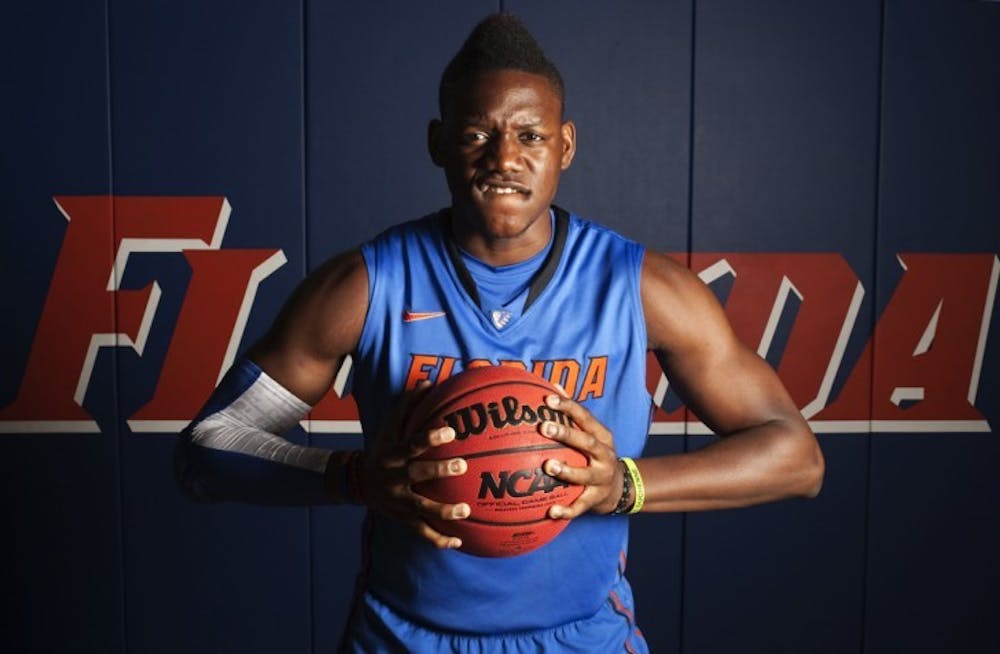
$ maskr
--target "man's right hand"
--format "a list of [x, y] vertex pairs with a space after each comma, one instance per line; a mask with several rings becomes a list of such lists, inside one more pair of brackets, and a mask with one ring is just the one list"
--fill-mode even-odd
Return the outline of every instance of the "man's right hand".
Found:
[[467, 503], [447, 504], [436, 502], [413, 491], [413, 484], [425, 481], [464, 474], [467, 469], [466, 460], [459, 458], [431, 461], [413, 460], [418, 456], [437, 446], [453, 441], [456, 433], [449, 427], [442, 427], [419, 433], [405, 433], [405, 418], [426, 393], [430, 386], [426, 384], [405, 394], [385, 423], [377, 442], [362, 462], [361, 485], [364, 502], [370, 508], [407, 525], [436, 547], [444, 549], [460, 547], [462, 543], [459, 538], [442, 534], [431, 527], [426, 520], [431, 517], [446, 520], [462, 520], [470, 515], [470, 507]]

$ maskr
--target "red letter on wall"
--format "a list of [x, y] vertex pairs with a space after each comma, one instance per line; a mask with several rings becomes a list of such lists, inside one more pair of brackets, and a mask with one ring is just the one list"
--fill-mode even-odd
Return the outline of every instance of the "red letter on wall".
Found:
[[[818, 417], [829, 421], [858, 420], [857, 407], [870, 405], [871, 432], [915, 431], [919, 432], [990, 431], [990, 426], [975, 407], [979, 378], [996, 290], [1000, 264], [994, 254], [901, 254], [898, 259], [905, 273], [879, 320], [873, 335], [838, 399]], [[867, 394], [870, 379], [871, 393]]]
[[83, 406], [97, 352], [104, 346], [129, 346], [141, 355], [159, 298], [159, 286], [154, 282], [139, 290], [118, 289], [130, 253], [217, 248], [225, 230], [230, 207], [224, 198], [169, 198], [92, 196], [55, 198], [57, 206], [69, 222], [31, 349], [22, 383], [15, 401], [0, 411], [0, 432], [96, 432], [99, 428]]
[[209, 251], [185, 251], [184, 255], [191, 265], [192, 276], [166, 356], [164, 366], [153, 398], [129, 419], [129, 428], [136, 432], [174, 433], [183, 428], [196, 414], [233, 362], [260, 282], [285, 263], [286, 259], [280, 250], [233, 249]]

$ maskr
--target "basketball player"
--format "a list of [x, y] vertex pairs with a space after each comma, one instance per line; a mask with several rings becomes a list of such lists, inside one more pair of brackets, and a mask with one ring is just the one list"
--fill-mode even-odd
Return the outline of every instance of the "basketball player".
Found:
[[[633, 619], [632, 594], [623, 574], [629, 512], [688, 511], [739, 506], [818, 493], [825, 464], [815, 439], [771, 368], [736, 339], [713, 295], [693, 274], [671, 260], [552, 205], [561, 174], [574, 160], [575, 125], [563, 117], [563, 81], [521, 22], [508, 15], [495, 15], [479, 24], [442, 75], [439, 119], [432, 121], [427, 134], [431, 159], [446, 175], [452, 199], [450, 208], [388, 230], [361, 248], [336, 257], [307, 278], [292, 296], [271, 330], [226, 377], [196, 421], [181, 435], [177, 469], [183, 487], [197, 497], [283, 503], [355, 502], [369, 508], [368, 562], [343, 644], [345, 651], [643, 652], [647, 647]], [[471, 514], [468, 504], [440, 504], [412, 492], [414, 482], [465, 473], [466, 461], [414, 462], [410, 458], [456, 437], [450, 428], [404, 435], [399, 415], [435, 381], [483, 360], [492, 364], [517, 362], [562, 382], [566, 394], [547, 401], [573, 418], [577, 428], [543, 422], [539, 431], [586, 454], [590, 465], [575, 468], [550, 459], [544, 471], [586, 489], [572, 505], [552, 507], [551, 518], [572, 521], [558, 538], [534, 552], [506, 559], [482, 559], [452, 550], [462, 543], [429, 527], [428, 516], [460, 521]], [[722, 438], [697, 452], [640, 459], [652, 412], [644, 366], [650, 349], [688, 406]], [[347, 355], [353, 358], [353, 387], [366, 439], [365, 452], [340, 452], [297, 446], [282, 438], [327, 392]]]

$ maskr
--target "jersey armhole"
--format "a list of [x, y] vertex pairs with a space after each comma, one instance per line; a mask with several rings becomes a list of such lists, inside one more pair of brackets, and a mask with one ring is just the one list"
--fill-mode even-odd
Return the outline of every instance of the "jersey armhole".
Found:
[[[646, 249], [643, 245], [636, 243], [630, 249], [633, 259], [631, 263], [633, 269], [630, 274], [632, 291], [638, 315], [635, 328], [637, 337], [642, 346], [647, 366], [649, 361], [648, 334], [641, 288], [642, 274]], [[650, 404], [650, 420], [652, 419], [654, 398], [650, 392], [645, 380], [643, 385]], [[662, 374], [657, 361], [657, 371]]]
[[643, 265], [646, 251], [645, 247], [639, 244], [633, 244], [633, 247], [629, 249], [632, 256], [630, 276], [630, 285], [639, 317], [636, 327], [639, 336], [645, 348], [648, 343], [648, 337], [646, 325], [645, 310], [643, 302], [641, 289]]
[[380, 279], [377, 273], [377, 266], [376, 262], [377, 254], [377, 245], [372, 242], [361, 245], [360, 250], [365, 267], [368, 282], [367, 287], [368, 297], [367, 308], [356, 350], [358, 354], [368, 351], [372, 345], [373, 316], [375, 312], [374, 299], [380, 297], [379, 292]]

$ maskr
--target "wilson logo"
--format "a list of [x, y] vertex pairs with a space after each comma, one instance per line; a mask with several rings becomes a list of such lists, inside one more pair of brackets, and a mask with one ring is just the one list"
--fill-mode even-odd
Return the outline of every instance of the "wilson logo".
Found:
[[570, 487], [569, 483], [555, 478], [547, 474], [540, 468], [509, 471], [500, 471], [496, 477], [490, 472], [481, 472], [481, 484], [478, 495], [478, 499], [486, 499], [489, 494], [495, 499], [501, 499], [505, 497], [526, 497], [539, 493], [547, 494], [560, 487]]
[[542, 421], [551, 421], [568, 425], [568, 419], [564, 413], [544, 405], [534, 407], [520, 403], [514, 396], [505, 396], [500, 402], [476, 403], [458, 409], [443, 416], [444, 422], [455, 430], [457, 440], [464, 440], [470, 436], [482, 434], [490, 425], [497, 430], [524, 424], [535, 424]]

